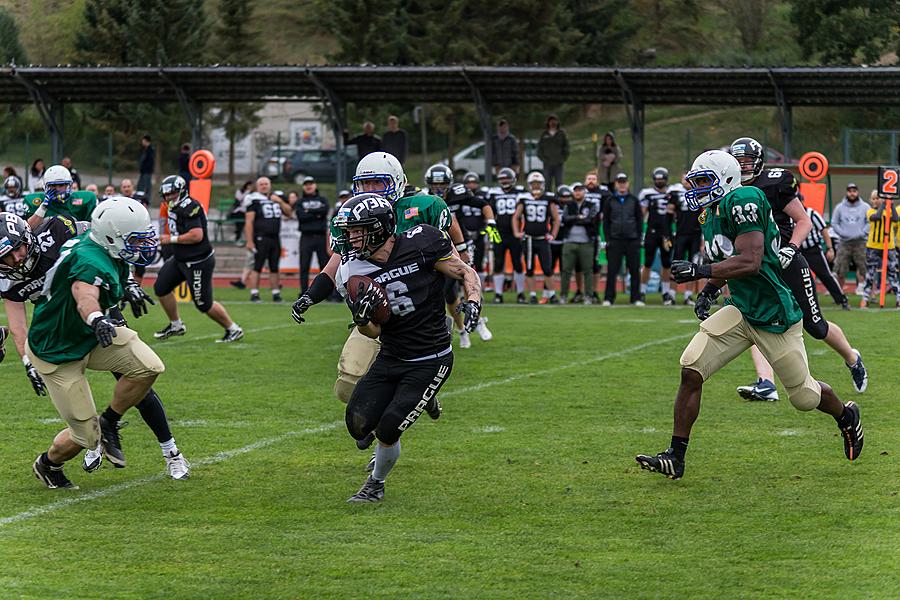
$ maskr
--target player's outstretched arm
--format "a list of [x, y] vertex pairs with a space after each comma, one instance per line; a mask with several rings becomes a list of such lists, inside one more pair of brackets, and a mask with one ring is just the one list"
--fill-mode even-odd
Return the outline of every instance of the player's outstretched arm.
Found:
[[435, 270], [450, 278], [457, 280], [462, 281], [467, 301], [474, 302], [480, 302], [481, 298], [481, 287], [480, 280], [477, 273], [471, 267], [456, 256], [435, 262]]
[[8, 320], [9, 328], [12, 335], [15, 346], [20, 358], [25, 357], [25, 344], [27, 337], [27, 322], [26, 311], [24, 303], [8, 300], [4, 300], [3, 304], [5, 308]]
[[689, 261], [677, 260], [672, 262], [671, 271], [671, 277], [677, 284], [702, 279], [720, 280], [725, 281], [754, 275], [758, 273], [761, 266], [764, 249], [764, 237], [763, 232], [754, 230], [738, 235], [734, 242], [735, 254], [720, 263], [697, 265]]
[[331, 255], [327, 264], [314, 279], [307, 291], [296, 300], [292, 306], [292, 317], [298, 324], [302, 324], [305, 320], [303, 314], [312, 306], [328, 298], [332, 294], [335, 289], [335, 278], [341, 262], [340, 254], [335, 252]]

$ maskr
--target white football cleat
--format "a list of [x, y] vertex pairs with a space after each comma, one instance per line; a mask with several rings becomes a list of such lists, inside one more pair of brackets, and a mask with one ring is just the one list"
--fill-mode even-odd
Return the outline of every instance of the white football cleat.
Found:
[[460, 347], [462, 349], [467, 349], [471, 347], [471, 341], [468, 332], [464, 331], [459, 331]]
[[180, 452], [165, 457], [168, 476], [175, 480], [185, 480], [189, 478], [190, 472], [190, 465]]
[[85, 451], [82, 467], [85, 472], [93, 472], [100, 468], [103, 459], [103, 455], [101, 447], [99, 443], [96, 449], [89, 449]]
[[482, 341], [487, 341], [491, 340], [493, 336], [491, 331], [486, 327], [487, 317], [480, 317], [478, 323], [476, 327], [476, 331], [479, 335]]

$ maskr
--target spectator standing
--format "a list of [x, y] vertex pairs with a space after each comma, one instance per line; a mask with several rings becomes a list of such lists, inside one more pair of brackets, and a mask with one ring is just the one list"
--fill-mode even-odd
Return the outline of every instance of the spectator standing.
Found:
[[66, 167], [69, 171], [73, 181], [75, 185], [77, 185], [78, 189], [83, 189], [81, 178], [76, 169], [72, 167], [72, 161], [70, 157], [64, 157], [61, 162], [62, 166]]
[[897, 262], [897, 232], [900, 221], [896, 206], [891, 206], [890, 214], [885, 214], [885, 201], [878, 196], [876, 191], [871, 195], [872, 207], [867, 210], [867, 219], [869, 226], [869, 231], [866, 243], [866, 273], [863, 297], [860, 303], [860, 307], [866, 307], [872, 296], [873, 287], [880, 285], [884, 245], [886, 240], [888, 249], [887, 264], [887, 272], [885, 280], [886, 292], [891, 291], [896, 295], [896, 307], [900, 308], [900, 285], [898, 285]]
[[2, 175], [2, 179], [5, 180], [11, 176], [19, 177], [16, 170], [13, 166], [7, 166], [3, 168]]
[[509, 132], [509, 125], [506, 119], [498, 120], [497, 133], [493, 135], [491, 139], [492, 148], [492, 162], [495, 174], [498, 174], [501, 169], [506, 168], [511, 168], [517, 175], [520, 171], [519, 150], [519, 146], [517, 138]]
[[178, 162], [178, 173], [186, 182], [190, 182], [192, 178], [190, 171], [191, 144], [186, 143], [182, 145], [179, 155]]
[[143, 191], [149, 196], [152, 189], [152, 177], [155, 165], [155, 151], [152, 145], [152, 141], [150, 135], [144, 135], [141, 139], [142, 150], [139, 159], [139, 180], [137, 186], [138, 189]]
[[382, 149], [396, 157], [401, 164], [404, 164], [408, 153], [408, 143], [407, 132], [399, 127], [399, 120], [397, 116], [391, 115], [387, 119], [388, 129], [382, 136]]
[[615, 303], [618, 273], [624, 256], [630, 279], [630, 302], [638, 307], [644, 305], [640, 298], [640, 254], [643, 223], [643, 212], [639, 201], [629, 190], [629, 182], [626, 173], [618, 173], [615, 178], [613, 195], [606, 197], [602, 212], [604, 233], [607, 243], [606, 249], [608, 262], [608, 272], [603, 306], [610, 306]]
[[[585, 189], [585, 197], [587, 201], [595, 204], [598, 215], [602, 212], [603, 201], [610, 193], [607, 186], [599, 182], [599, 175], [597, 170], [592, 169], [586, 173], [584, 181]], [[600, 217], [598, 216], [597, 225], [594, 237], [594, 262], [592, 266], [594, 287], [594, 293], [591, 298], [593, 302], [599, 304], [600, 300], [597, 291], [600, 290], [601, 278], [601, 266], [599, 260], [599, 254], [601, 246], [599, 231], [599, 225]]]
[[103, 201], [116, 195], [116, 189], [111, 183], [105, 186], [102, 196], [99, 199], [99, 201]]
[[264, 266], [268, 265], [271, 290], [273, 302], [281, 302], [279, 266], [281, 253], [280, 234], [282, 215], [290, 217], [293, 211], [287, 202], [271, 191], [271, 181], [263, 176], [256, 181], [256, 191], [245, 196], [246, 215], [245, 232], [247, 243], [247, 250], [254, 255], [254, 265], [250, 276], [250, 302], [261, 302], [258, 288], [261, 272]]
[[608, 185], [612, 185], [611, 179], [612, 175], [616, 170], [623, 156], [621, 148], [617, 145], [613, 131], [608, 131], [604, 136], [602, 145], [598, 149], [598, 163], [600, 171]]
[[561, 280], [561, 293], [563, 301], [567, 301], [570, 280], [573, 273], [583, 278], [583, 285], [573, 299], [573, 303], [583, 302], [587, 304], [591, 303], [594, 295], [593, 266], [596, 262], [595, 245], [600, 206], [586, 199], [586, 188], [580, 181], [572, 185], [572, 199], [565, 203], [562, 209], [565, 234], [562, 259]]
[[862, 295], [863, 291], [863, 282], [866, 276], [866, 243], [868, 231], [867, 211], [871, 207], [860, 199], [858, 187], [855, 183], [848, 183], [845, 197], [834, 210], [832, 216], [832, 229], [834, 233], [841, 241], [837, 252], [834, 271], [843, 290], [851, 259], [855, 263], [857, 270], [857, 294]]
[[29, 176], [30, 174], [28, 185], [29, 192], [32, 193], [44, 191], [43, 184], [43, 177], [45, 169], [44, 161], [40, 158], [36, 158], [33, 162], [29, 170]]
[[546, 126], [538, 142], [537, 149], [537, 155], [543, 164], [543, 169], [547, 182], [548, 189], [555, 189], [563, 184], [564, 170], [564, 163], [568, 159], [570, 152], [569, 144], [565, 130], [560, 128], [559, 120], [556, 115], [550, 114], [546, 121]]
[[309, 273], [312, 256], [315, 254], [320, 271], [328, 261], [327, 247], [328, 219], [330, 208], [328, 201], [319, 194], [315, 179], [309, 175], [303, 179], [302, 186], [302, 193], [291, 206], [299, 222], [299, 229], [301, 233], [299, 253], [300, 287], [300, 295], [306, 292], [309, 286]]
[[360, 159], [371, 153], [382, 150], [382, 140], [374, 133], [375, 125], [371, 122], [365, 122], [363, 126], [363, 133], [348, 139], [348, 135], [346, 131], [344, 133], [344, 141], [346, 145], [357, 145], [358, 157]]

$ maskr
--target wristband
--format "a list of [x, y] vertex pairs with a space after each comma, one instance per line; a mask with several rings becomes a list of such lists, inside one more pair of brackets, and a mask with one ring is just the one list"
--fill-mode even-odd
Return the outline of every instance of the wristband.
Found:
[[42, 218], [44, 217], [47, 211], [47, 205], [42, 203], [37, 209], [33, 215]]
[[320, 272], [314, 279], [312, 283], [307, 290], [306, 293], [315, 304], [323, 301], [330, 297], [335, 289], [335, 283], [326, 273]]
[[712, 298], [716, 298], [720, 291], [720, 288], [711, 282], [708, 282], [704, 287], [700, 293]]
[[712, 277], [711, 270], [711, 264], [703, 264], [698, 266], [697, 270], [697, 274], [702, 278], [706, 278], [708, 279]]
[[97, 318], [99, 317], [103, 317], [105, 315], [101, 312], [99, 311], [95, 311], [91, 313], [90, 313], [86, 319], [85, 322], [89, 325], [87, 326], [92, 326], [93, 321]]
[[463, 252], [468, 250], [468, 244], [465, 242], [461, 242], [463, 243], [455, 244], [455, 249], [459, 252]]
[[21, 358], [23, 363], [26, 368], [29, 368], [33, 366], [28, 356], [24, 354]]
[[490, 219], [486, 221], [486, 225], [489, 226], [496, 227], [496, 220], [492, 219]]
[[178, 243], [179, 235], [177, 234], [170, 236], [170, 243], [172, 244], [176, 244]]

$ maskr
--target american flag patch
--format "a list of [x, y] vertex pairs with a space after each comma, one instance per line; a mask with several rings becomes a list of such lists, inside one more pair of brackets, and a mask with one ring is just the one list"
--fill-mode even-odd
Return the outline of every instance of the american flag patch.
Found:
[[406, 209], [404, 213], [404, 219], [410, 219], [419, 216], [419, 211], [418, 207], [411, 207]]
[[73, 198], [72, 203], [73, 206], [79, 206], [83, 204], [83, 200], [80, 198]]

